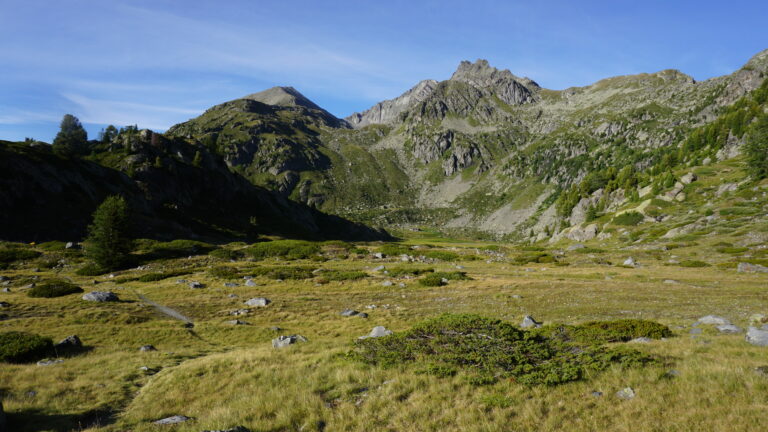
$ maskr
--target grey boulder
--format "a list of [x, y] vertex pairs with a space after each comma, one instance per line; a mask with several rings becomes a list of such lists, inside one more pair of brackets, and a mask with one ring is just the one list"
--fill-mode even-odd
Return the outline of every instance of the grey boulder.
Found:
[[742, 333], [743, 331], [740, 327], [730, 324], [727, 324], [723, 325], [719, 325], [715, 328], [722, 333], [729, 334], [735, 334]]
[[702, 317], [697, 320], [697, 324], [716, 325], [729, 325], [732, 323], [728, 319], [721, 316], [712, 315], [708, 315]]
[[526, 315], [523, 319], [520, 325], [521, 328], [538, 328], [542, 326], [542, 323], [536, 321], [532, 316], [528, 315]]
[[191, 418], [183, 415], [175, 415], [173, 416], [154, 421], [153, 423], [159, 425], [166, 425], [182, 423], [187, 421], [192, 420]]
[[275, 348], [283, 348], [296, 343], [301, 342], [307, 342], [306, 338], [300, 335], [292, 335], [288, 336], [282, 335], [272, 340], [272, 346]]
[[156, 351], [156, 348], [152, 345], [144, 345], [139, 348], [139, 351], [144, 352]]
[[339, 314], [344, 317], [349, 317], [354, 316], [359, 314], [359, 312], [355, 310], [349, 309], [345, 309]]
[[268, 299], [263, 297], [259, 297], [255, 298], [251, 298], [244, 303], [248, 306], [259, 307], [263, 307], [267, 306], [267, 305], [272, 302]]
[[390, 335], [394, 332], [391, 331], [382, 326], [377, 326], [372, 329], [372, 330], [368, 335], [359, 337], [359, 339], [363, 339], [372, 338], [382, 337]]
[[57, 348], [78, 348], [82, 347], [82, 343], [77, 335], [70, 335], [65, 338], [53, 346]]
[[764, 347], [768, 347], [768, 329], [762, 330], [755, 327], [750, 326], [747, 331], [746, 337], [745, 338], [747, 342], [753, 345]]
[[119, 301], [119, 297], [112, 292], [108, 292], [94, 291], [83, 295], [82, 299], [87, 301], [100, 302], [114, 302]]

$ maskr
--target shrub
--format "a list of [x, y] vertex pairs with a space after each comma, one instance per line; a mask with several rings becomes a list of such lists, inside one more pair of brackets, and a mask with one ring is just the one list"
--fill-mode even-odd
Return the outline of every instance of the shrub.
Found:
[[444, 261], [454, 261], [460, 258], [458, 254], [451, 252], [435, 250], [430, 250], [432, 251], [427, 251], [422, 255], [428, 258], [436, 259]]
[[368, 274], [364, 272], [360, 271], [329, 271], [323, 273], [323, 278], [329, 281], [359, 280], [368, 276]]
[[245, 250], [245, 253], [254, 258], [259, 259], [264, 259], [274, 257], [282, 257], [290, 260], [299, 259], [304, 259], [309, 258], [320, 253], [320, 246], [316, 243], [306, 241], [290, 240], [276, 240], [274, 241], [257, 243]]
[[633, 226], [638, 224], [643, 221], [644, 217], [641, 213], [633, 211], [631, 212], [627, 212], [617, 216], [612, 220], [613, 225]]
[[234, 268], [230, 267], [222, 266], [214, 267], [208, 270], [208, 274], [215, 278], [226, 279], [236, 279], [241, 276], [238, 270]]
[[24, 248], [0, 248], [0, 263], [10, 263], [18, 261], [35, 259], [41, 255], [40, 252]]
[[273, 279], [279, 279], [283, 280], [290, 279], [296, 280], [313, 278], [314, 276], [313, 272], [315, 269], [311, 267], [259, 267], [261, 268], [256, 268], [251, 271], [254, 275], [267, 277]]
[[74, 272], [81, 276], [98, 276], [106, 273], [108, 271], [99, 266], [94, 263], [88, 263]]
[[433, 273], [435, 269], [431, 268], [416, 268], [400, 267], [396, 267], [388, 270], [388, 275], [392, 277], [411, 276], [418, 276], [427, 273]]
[[684, 267], [691, 267], [695, 268], [702, 267], [707, 267], [711, 265], [707, 263], [702, 261], [696, 260], [684, 260], [679, 263], [679, 266]]
[[66, 243], [59, 241], [51, 241], [38, 244], [37, 247], [46, 251], [53, 252], [58, 252], [66, 250]]
[[747, 138], [743, 150], [747, 160], [748, 172], [756, 178], [760, 179], [768, 177], [768, 115], [762, 114], [753, 124]]
[[27, 294], [29, 297], [38, 298], [53, 298], [78, 293], [82, 293], [83, 289], [76, 285], [66, 281], [53, 279], [41, 283], [30, 289]]
[[465, 314], [446, 314], [417, 324], [409, 330], [384, 337], [359, 340], [350, 356], [357, 360], [386, 367], [415, 363], [420, 366], [419, 371], [440, 376], [450, 376], [463, 369], [472, 373], [468, 381], [481, 385], [495, 382], [497, 378], [511, 378], [518, 382], [529, 385], [553, 385], [581, 379], [591, 370], [603, 370], [614, 364], [631, 367], [652, 363], [653, 359], [637, 351], [625, 347], [611, 348], [597, 345], [572, 342], [547, 337], [540, 332], [522, 330], [515, 326], [503, 321]]
[[409, 254], [412, 252], [409, 247], [401, 244], [386, 244], [379, 248], [379, 252], [385, 255], [390, 256], [397, 256], [405, 254]]
[[236, 260], [240, 259], [244, 257], [244, 253], [238, 250], [234, 250], [230, 249], [220, 248], [221, 249], [216, 249], [208, 253], [208, 255], [217, 258], [225, 260]]
[[190, 273], [186, 271], [170, 271], [168, 272], [158, 272], [145, 274], [137, 278], [131, 279], [141, 282], [152, 282], [162, 280], [173, 277], [184, 275]]
[[575, 325], [546, 326], [533, 331], [546, 337], [561, 340], [565, 342], [577, 342], [590, 344], [616, 342], [624, 342], [641, 337], [656, 339], [672, 336], [671, 330], [666, 326], [652, 321], [635, 319], [623, 319], [612, 321], [596, 321]]
[[470, 280], [470, 279], [465, 272], [437, 272], [429, 274], [423, 278], [419, 280], [419, 283], [424, 286], [442, 286], [446, 284], [445, 280]]
[[542, 252], [528, 252], [520, 255], [514, 258], [514, 262], [520, 265], [528, 263], [552, 263], [557, 262], [555, 257], [548, 253]]
[[14, 363], [30, 362], [38, 360], [48, 355], [52, 350], [53, 346], [52, 339], [25, 332], [12, 331], [0, 333], [0, 361]]
[[174, 258], [202, 254], [206, 254], [215, 249], [215, 246], [204, 242], [184, 239], [179, 239], [168, 242], [161, 242], [153, 245], [150, 254], [153, 259], [165, 258]]

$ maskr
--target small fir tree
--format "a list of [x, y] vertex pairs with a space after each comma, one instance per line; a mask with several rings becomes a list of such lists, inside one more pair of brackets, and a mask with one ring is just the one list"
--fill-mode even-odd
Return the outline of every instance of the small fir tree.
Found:
[[108, 271], [120, 268], [128, 264], [129, 256], [132, 249], [132, 241], [130, 237], [130, 225], [128, 204], [122, 196], [110, 196], [98, 207], [93, 216], [93, 222], [89, 227], [89, 233], [86, 242], [86, 255], [98, 266]]

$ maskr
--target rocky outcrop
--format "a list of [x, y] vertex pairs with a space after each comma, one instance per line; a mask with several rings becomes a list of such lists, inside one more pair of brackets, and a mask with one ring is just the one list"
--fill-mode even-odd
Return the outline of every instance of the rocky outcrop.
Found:
[[474, 64], [467, 61], [462, 61], [450, 80], [464, 82], [484, 90], [487, 94], [495, 96], [509, 105], [518, 105], [535, 101], [535, 92], [541, 88], [531, 79], [517, 77], [508, 70], [499, 70], [490, 66], [487, 60], [479, 59]]
[[399, 120], [400, 114], [428, 97], [436, 87], [438, 81], [432, 80], [423, 80], [415, 86], [396, 98], [380, 102], [367, 110], [360, 113], [354, 113], [344, 119], [355, 128], [361, 128], [373, 124], [389, 124]]

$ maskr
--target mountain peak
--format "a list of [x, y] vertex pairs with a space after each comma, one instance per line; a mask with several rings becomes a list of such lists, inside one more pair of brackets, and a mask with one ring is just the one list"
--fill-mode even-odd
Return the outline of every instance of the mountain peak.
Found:
[[488, 61], [484, 59], [479, 59], [472, 63], [465, 60], [460, 63], [457, 69], [451, 77], [449, 81], [454, 81], [463, 82], [497, 95], [500, 99], [509, 104], [514, 105], [534, 101], [533, 93], [540, 88], [537, 83], [527, 78], [521, 78], [514, 75], [507, 69], [500, 70], [490, 65]]
[[294, 88], [289, 86], [276, 86], [263, 91], [251, 94], [242, 98], [261, 102], [270, 105], [295, 107], [300, 106], [311, 109], [322, 110], [321, 108]]

